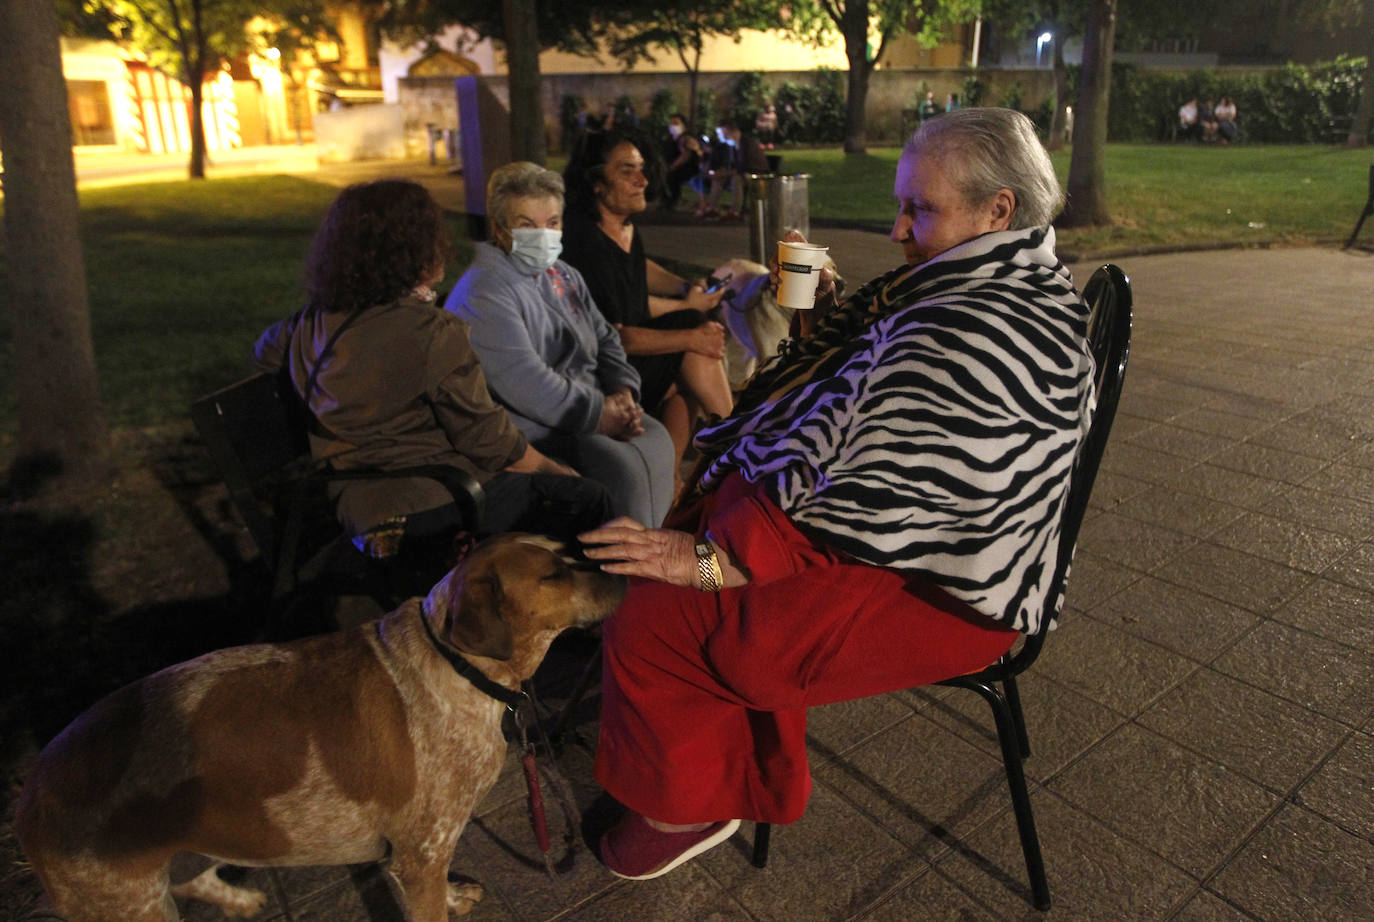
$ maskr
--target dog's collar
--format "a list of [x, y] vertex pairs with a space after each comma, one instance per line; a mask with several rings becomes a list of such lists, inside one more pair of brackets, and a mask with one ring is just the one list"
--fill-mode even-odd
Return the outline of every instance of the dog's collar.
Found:
[[528, 698], [523, 690], [511, 690], [493, 681], [458, 653], [441, 644], [430, 624], [428, 614], [422, 608], [421, 619], [428, 637], [435, 648], [452, 666], [457, 673], [485, 694], [505, 704], [509, 709], [516, 710]]

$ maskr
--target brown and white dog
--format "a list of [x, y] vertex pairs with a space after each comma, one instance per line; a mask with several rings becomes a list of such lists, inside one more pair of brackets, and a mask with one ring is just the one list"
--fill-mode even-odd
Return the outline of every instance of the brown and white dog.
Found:
[[528, 535], [505, 535], [481, 543], [423, 599], [413, 599], [377, 621], [346, 631], [284, 644], [263, 644], [217, 651], [134, 682], [97, 703], [46, 746], [24, 786], [14, 822], [22, 847], [55, 906], [72, 922], [176, 922], [175, 895], [209, 901], [231, 915], [252, 915], [263, 907], [265, 894], [225, 883], [211, 869], [185, 884], [169, 888], [168, 862], [179, 850], [200, 853], [222, 862], [246, 866], [352, 864], [385, 858], [413, 922], [444, 922], [448, 909], [464, 915], [482, 895], [480, 885], [451, 885], [446, 878], [457, 840], [473, 810], [500, 774], [506, 749], [501, 727], [505, 705], [459, 674], [446, 656], [461, 659], [509, 690], [534, 673], [555, 636], [566, 627], [594, 624], [615, 610], [623, 593], [624, 579], [574, 565], [558, 553], [558, 543]]

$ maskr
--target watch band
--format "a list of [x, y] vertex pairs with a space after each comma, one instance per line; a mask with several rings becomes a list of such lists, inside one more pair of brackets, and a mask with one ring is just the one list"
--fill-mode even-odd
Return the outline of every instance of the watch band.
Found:
[[714, 546], [708, 541], [697, 542], [694, 548], [698, 567], [698, 588], [702, 591], [719, 593], [723, 587], [723, 575]]

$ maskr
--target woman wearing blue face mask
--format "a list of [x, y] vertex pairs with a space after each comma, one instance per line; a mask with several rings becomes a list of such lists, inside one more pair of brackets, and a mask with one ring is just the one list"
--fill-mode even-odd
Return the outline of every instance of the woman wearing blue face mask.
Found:
[[617, 513], [651, 525], [660, 523], [673, 497], [673, 443], [662, 425], [644, 413], [639, 403], [640, 377], [627, 360], [618, 334], [597, 309], [579, 272], [560, 260], [564, 187], [560, 175], [532, 163], [518, 162], [497, 169], [488, 181], [487, 202], [492, 242], [476, 244], [473, 263], [450, 294], [445, 307], [468, 322], [492, 395], [507, 408], [518, 427], [539, 450], [565, 461], [587, 477], [606, 485]]

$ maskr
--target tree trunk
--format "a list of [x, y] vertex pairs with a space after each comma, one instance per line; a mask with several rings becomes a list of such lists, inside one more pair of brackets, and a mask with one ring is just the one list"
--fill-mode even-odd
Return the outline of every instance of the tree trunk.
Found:
[[846, 56], [849, 62], [844, 137], [844, 150], [846, 154], [863, 154], [866, 149], [866, 102], [871, 64], [868, 59], [869, 0], [850, 0], [845, 5], [839, 25], [845, 44]]
[[547, 150], [541, 97], [541, 79], [539, 61], [539, 42], [535, 0], [502, 0], [502, 6], [509, 80], [511, 149], [514, 159], [530, 161], [542, 165], [546, 162]]
[[1067, 70], [1063, 56], [1064, 30], [1060, 28], [1054, 39], [1053, 60], [1054, 93], [1052, 113], [1046, 147], [1052, 151], [1060, 150], [1064, 146], [1066, 128], [1067, 82]]
[[1070, 164], [1067, 205], [1057, 224], [1066, 227], [1111, 224], [1105, 189], [1105, 152], [1107, 135], [1111, 71], [1116, 15], [1117, 0], [1089, 0], [1088, 15]]
[[190, 106], [190, 129], [191, 151], [188, 173], [190, 179], [205, 179], [205, 174], [207, 148], [203, 115], [203, 88], [204, 75], [202, 67], [198, 72], [188, 74], [191, 95]]
[[1362, 147], [1366, 146], [1374, 113], [1374, 5], [1366, 0], [1363, 11], [1363, 21], [1368, 39], [1368, 45], [1364, 77], [1356, 110], [1352, 119], [1350, 132], [1346, 141], [1346, 147]]
[[10, 49], [0, 75], [0, 134], [4, 140], [4, 227], [9, 273], [7, 282], [12, 329], [19, 426], [16, 459], [56, 459], [61, 479], [81, 485], [97, 484], [108, 460], [109, 440], [92, 345], [85, 273], [79, 231], [71, 130], [62, 70], [55, 5], [27, 0], [0, 0], [0, 29]]

